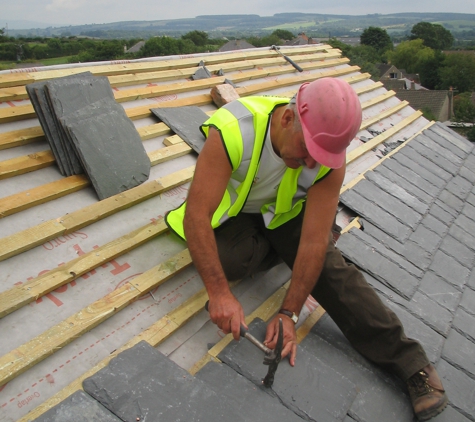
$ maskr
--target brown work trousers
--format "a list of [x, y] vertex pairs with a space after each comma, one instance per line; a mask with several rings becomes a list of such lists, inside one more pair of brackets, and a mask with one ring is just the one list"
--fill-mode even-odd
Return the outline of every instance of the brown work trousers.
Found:
[[[338, 326], [355, 349], [366, 358], [398, 376], [404, 381], [430, 363], [422, 347], [417, 341], [407, 338], [400, 320], [391, 310], [387, 308], [359, 270], [352, 264], [347, 263], [331, 239], [328, 244], [324, 266], [320, 276], [311, 294], [326, 311]], [[273, 230], [266, 229], [260, 214], [240, 214], [215, 230], [220, 259], [228, 281], [234, 281], [270, 268], [283, 261], [292, 269], [298, 249], [303, 216], [303, 212], [296, 218]]]

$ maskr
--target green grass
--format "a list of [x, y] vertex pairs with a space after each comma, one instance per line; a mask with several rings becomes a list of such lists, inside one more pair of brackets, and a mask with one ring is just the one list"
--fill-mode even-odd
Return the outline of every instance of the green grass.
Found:
[[314, 27], [318, 25], [313, 21], [303, 21], [301, 22], [296, 22], [278, 25], [277, 26], [262, 28], [265, 30], [271, 30], [282, 29], [289, 30], [301, 28]]
[[47, 59], [42, 59], [41, 62], [43, 65], [47, 66], [63, 64], [67, 64], [68, 63], [68, 59], [73, 56], [64, 56], [66, 57], [62, 57]]

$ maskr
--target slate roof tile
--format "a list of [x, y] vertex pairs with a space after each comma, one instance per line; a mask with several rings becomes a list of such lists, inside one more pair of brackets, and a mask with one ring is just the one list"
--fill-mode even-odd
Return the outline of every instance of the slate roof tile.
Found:
[[463, 293], [461, 303], [460, 301], [460, 306], [467, 312], [472, 315], [475, 315], [475, 291], [470, 288], [466, 288]]
[[[384, 162], [389, 164], [387, 166], [381, 165], [372, 171], [367, 173], [365, 176], [368, 180], [374, 181], [374, 179], [377, 175], [387, 180], [391, 183], [396, 184], [408, 194], [416, 198], [425, 205], [429, 205], [433, 200], [433, 196], [426, 192], [431, 191], [438, 193], [440, 189], [419, 177], [420, 184], [415, 183], [414, 178], [410, 181], [402, 177], [397, 171], [401, 171], [406, 172], [405, 168], [393, 160], [388, 159]], [[395, 167], [400, 167], [396, 170], [395, 172]], [[407, 175], [409, 179], [411, 176]]]
[[460, 334], [455, 330], [451, 330], [445, 342], [442, 354], [443, 359], [472, 378], [475, 377], [475, 361], [473, 358], [473, 352], [475, 344], [464, 336]]
[[446, 187], [446, 189], [455, 195], [462, 200], [466, 198], [471, 191], [473, 187], [472, 183], [460, 176], [456, 176], [451, 180], [450, 180]]
[[436, 252], [442, 239], [442, 235], [426, 228], [422, 223], [417, 228], [409, 237], [409, 239], [427, 251], [432, 255]]
[[[428, 209], [428, 204], [424, 203], [405, 189], [405, 188], [385, 177], [381, 173], [370, 171], [365, 174], [365, 179], [369, 181], [383, 190], [383, 191], [388, 193], [402, 203], [413, 209], [418, 213], [422, 215], [426, 213]], [[377, 194], [380, 192], [376, 192], [376, 196]], [[381, 203], [378, 201], [379, 205]]]
[[448, 226], [454, 221], [457, 214], [454, 210], [441, 201], [436, 201], [432, 206], [430, 210], [430, 215], [434, 217], [439, 220], [447, 226]]
[[[272, 393], [277, 395], [284, 405], [295, 413], [307, 419], [328, 422], [343, 419], [348, 411], [357, 393], [355, 386], [339, 369], [328, 366], [318, 358], [303, 348], [299, 348], [295, 366], [291, 367], [287, 359], [282, 360], [275, 375], [275, 381], [272, 388]], [[267, 373], [266, 367], [262, 363], [262, 352], [258, 353], [257, 348], [245, 339], [238, 342], [232, 342], [219, 354], [218, 358], [256, 384], [260, 386], [262, 377]], [[249, 330], [256, 338], [261, 340], [265, 337], [266, 325], [262, 320], [254, 320], [249, 326]], [[310, 366], [315, 371], [307, 371]]]
[[457, 145], [452, 142], [448, 141], [447, 137], [445, 137], [434, 131], [432, 125], [428, 130], [424, 131], [424, 135], [435, 143], [450, 151], [461, 159], [465, 160], [471, 149], [466, 148], [466, 143], [461, 144], [461, 143], [457, 144]]
[[465, 229], [465, 228], [455, 224], [452, 224], [449, 229], [449, 234], [457, 239], [473, 250], [475, 250], [475, 232], [470, 232]]
[[424, 135], [425, 134], [417, 135], [415, 144], [411, 143], [411, 145], [422, 145], [434, 153], [438, 155], [456, 166], [457, 168], [461, 166], [467, 154], [461, 157], [457, 154], [453, 153], [447, 146], [448, 143], [446, 142], [439, 143], [428, 137]]
[[[448, 173], [453, 176], [458, 173], [459, 164], [452, 162], [448, 159], [441, 153], [433, 149], [426, 146], [419, 142], [415, 142], [413, 143], [409, 143], [407, 152], [408, 151], [413, 148], [416, 154], [417, 153], [424, 157], [432, 163], [425, 163], [429, 166], [438, 168], [437, 171], [444, 170]], [[446, 174], [444, 177], [445, 180], [448, 180], [452, 177]]]
[[427, 271], [424, 275], [419, 286], [421, 291], [441, 305], [448, 309], [450, 312], [455, 312], [460, 302], [462, 296], [462, 292], [436, 274], [432, 271]]
[[461, 264], [452, 257], [443, 252], [439, 250], [434, 256], [434, 260], [429, 268], [434, 271], [442, 277], [447, 281], [456, 287], [462, 290], [467, 280], [470, 273], [469, 269]]
[[443, 346], [445, 341], [445, 337], [438, 333], [426, 324], [419, 318], [408, 311], [401, 306], [390, 301], [386, 301], [387, 306], [393, 311], [394, 311], [401, 321], [404, 327], [407, 337], [417, 339], [423, 346], [430, 361], [435, 363], [439, 360]]
[[412, 193], [424, 202], [429, 204], [433, 201], [433, 197], [437, 196], [445, 183], [441, 180], [441, 184], [435, 184], [420, 176], [420, 175], [397, 160], [391, 157], [375, 168], [373, 172], [377, 173], [379, 172], [405, 188], [408, 192]]
[[363, 225], [363, 229], [365, 233], [377, 239], [388, 248], [401, 255], [415, 266], [423, 270], [427, 269], [431, 262], [432, 258], [431, 254], [419, 245], [409, 240], [403, 243], [399, 242], [394, 238], [372, 224], [364, 220], [360, 219], [360, 223]]
[[451, 256], [456, 260], [467, 268], [472, 268], [475, 257], [475, 252], [466, 246], [461, 242], [453, 237], [449, 235], [443, 239], [440, 249], [446, 253], [447, 255]]
[[[408, 226], [412, 229], [414, 229], [422, 219], [422, 214], [416, 211], [412, 208], [401, 201], [401, 200], [367, 180], [364, 179], [356, 185], [353, 190], [368, 200], [378, 205], [402, 223]], [[397, 194], [397, 190], [393, 188], [393, 191]]]
[[[413, 148], [406, 147], [401, 149], [400, 153], [393, 156], [396, 160], [402, 160], [404, 156], [411, 160], [412, 165], [408, 161], [406, 165], [412, 170], [417, 170], [418, 173], [427, 180], [436, 185], [441, 187], [445, 187], [446, 182], [452, 178], [452, 174], [441, 167], [437, 166], [433, 161], [422, 155], [418, 151]], [[421, 172], [418, 167], [422, 167], [429, 171], [426, 172]]]
[[448, 129], [448, 128], [439, 122], [437, 122], [428, 129], [429, 136], [432, 132], [439, 135], [444, 138], [449, 142], [463, 151], [469, 154], [473, 150], [473, 146], [463, 137], [456, 132]]
[[471, 169], [467, 167], [465, 165], [461, 167], [459, 171], [459, 175], [473, 184], [475, 183], [475, 172]]
[[464, 204], [463, 200], [459, 199], [458, 197], [448, 190], [444, 189], [445, 190], [442, 190], [439, 196], [439, 200], [445, 203], [448, 207], [453, 208], [454, 211], [457, 215], [462, 209]]
[[471, 315], [465, 311], [461, 308], [459, 308], [456, 313], [453, 322], [453, 326], [456, 331], [460, 334], [464, 336], [469, 340], [475, 343], [475, 315]]
[[341, 202], [351, 208], [372, 223], [379, 227], [384, 227], [386, 232], [390, 234], [397, 239], [406, 239], [411, 233], [411, 229], [407, 226], [398, 221], [390, 214], [385, 210], [360, 195], [352, 189], [343, 193], [340, 198]]
[[453, 366], [443, 359], [442, 358], [437, 366], [437, 370], [450, 399], [451, 405], [459, 412], [473, 421], [473, 415], [475, 415], [475, 400], [472, 399], [475, 397], [475, 384], [474, 380], [458, 369]]
[[402, 148], [399, 153], [392, 156], [393, 159], [401, 164], [405, 167], [417, 174], [422, 178], [441, 189], [445, 187], [447, 180], [451, 177], [449, 173], [443, 171], [439, 174], [436, 174], [433, 163], [426, 159], [422, 161], [422, 157], [413, 150], [409, 150], [406, 153], [406, 148]]
[[475, 272], [472, 268], [472, 271], [469, 278], [466, 285], [475, 290]]
[[[362, 362], [361, 357], [351, 346], [344, 337], [338, 335], [339, 329], [330, 318], [326, 317], [321, 319], [312, 330], [310, 334], [302, 341], [301, 347], [318, 357], [326, 366], [336, 367], [350, 379], [355, 385], [358, 393], [349, 411], [349, 415], [360, 421], [392, 422], [398, 418], [402, 420], [412, 420], [412, 411], [409, 400], [404, 388], [400, 382], [372, 364], [367, 361]], [[333, 330], [334, 334], [330, 334]]]
[[412, 275], [407, 271], [380, 253], [380, 248], [377, 249], [362, 241], [357, 235], [358, 230], [352, 230], [340, 238], [338, 242], [338, 246], [344, 256], [349, 257], [357, 265], [365, 271], [369, 273], [402, 296], [408, 299], [412, 297], [416, 290], [419, 282], [417, 278]]

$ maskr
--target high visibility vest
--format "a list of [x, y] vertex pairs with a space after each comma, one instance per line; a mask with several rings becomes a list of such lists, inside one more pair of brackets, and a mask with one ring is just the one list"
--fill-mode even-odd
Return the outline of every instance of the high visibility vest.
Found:
[[[289, 103], [289, 98], [273, 97], [248, 97], [241, 98], [226, 105], [221, 108], [200, 127], [206, 137], [211, 126], [219, 131], [232, 167], [232, 179], [239, 182], [237, 189], [229, 183], [221, 201], [212, 218], [211, 225], [213, 229], [219, 226], [230, 218], [237, 216], [244, 206], [258, 171], [265, 140], [270, 129], [270, 118], [275, 108]], [[330, 168], [318, 164], [315, 168], [300, 167], [296, 169], [287, 168], [278, 187], [276, 201], [262, 206], [261, 211], [267, 228], [273, 229], [296, 217], [301, 211], [307, 195], [307, 191], [312, 185], [330, 172]], [[166, 215], [165, 220], [169, 228], [185, 240], [183, 224], [186, 207], [186, 200], [181, 206]]]

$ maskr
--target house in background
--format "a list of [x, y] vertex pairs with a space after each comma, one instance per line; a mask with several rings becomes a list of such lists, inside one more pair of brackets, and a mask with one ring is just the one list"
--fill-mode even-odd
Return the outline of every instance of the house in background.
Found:
[[247, 40], [231, 40], [222, 46], [218, 51], [220, 52], [224, 52], [238, 50], [246, 49], [250, 48], [254, 48], [254, 46], [246, 41]]
[[396, 91], [396, 96], [402, 101], [407, 100], [413, 109], [418, 109], [424, 111], [429, 111], [434, 115], [435, 120], [443, 122], [450, 120], [453, 116], [453, 90], [430, 90], [422, 89], [418, 90], [414, 89], [401, 89]]

